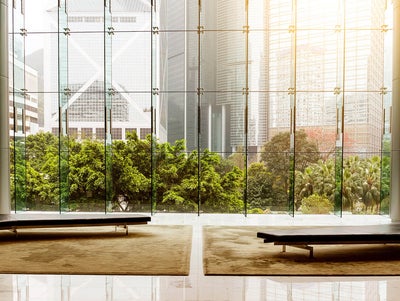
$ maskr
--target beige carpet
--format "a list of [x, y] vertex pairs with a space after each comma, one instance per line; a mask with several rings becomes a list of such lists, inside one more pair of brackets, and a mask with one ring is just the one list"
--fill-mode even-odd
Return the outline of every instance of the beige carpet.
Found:
[[125, 230], [121, 229], [116, 232], [114, 227], [98, 227], [20, 230], [17, 238], [9, 231], [0, 231], [0, 274], [10, 273], [39, 274], [91, 274], [132, 275], [189, 275], [192, 230], [192, 226], [172, 225], [131, 225], [129, 229], [129, 235], [125, 236]]
[[346, 275], [350, 276], [371, 275], [400, 275], [400, 245], [314, 245], [314, 258], [309, 258], [309, 251], [287, 246], [287, 253], [282, 253], [282, 247], [264, 243], [262, 239], [256, 237], [257, 231], [265, 231], [267, 227], [253, 226], [204, 226], [203, 231], [203, 266], [205, 275], [280, 275], [329, 276]]

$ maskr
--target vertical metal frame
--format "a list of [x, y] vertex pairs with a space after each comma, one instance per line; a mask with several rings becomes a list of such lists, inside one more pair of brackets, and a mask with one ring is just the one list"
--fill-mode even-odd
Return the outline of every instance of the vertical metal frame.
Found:
[[248, 179], [247, 175], [248, 169], [248, 133], [249, 121], [248, 123], [249, 115], [249, 30], [250, 32], [249, 23], [249, 0], [245, 0], [245, 24], [244, 28], [245, 38], [245, 84], [244, 92], [245, 98], [244, 124], [245, 138], [245, 143], [244, 152], [245, 150], [244, 159], [244, 188], [243, 192], [244, 210], [244, 215], [247, 216], [248, 205], [247, 194], [247, 187]]
[[344, 102], [345, 80], [345, 57], [346, 53], [345, 44], [346, 33], [345, 22], [345, 3], [343, 0], [339, 0], [338, 17], [336, 28], [337, 42], [336, 52], [337, 50], [336, 70], [337, 68], [336, 86], [333, 92], [336, 99], [336, 129], [335, 152], [335, 179], [334, 202], [334, 214], [341, 217], [343, 209], [343, 146], [344, 124]]
[[[18, 1], [13, 10], [13, 43], [12, 47], [13, 51], [13, 111], [14, 126], [13, 128], [14, 162], [14, 211], [21, 211], [27, 209], [26, 190], [26, 153], [25, 142], [26, 138], [25, 127], [25, 101], [27, 93], [25, 78], [25, 39], [27, 35], [27, 32], [25, 28], [25, 19], [22, 1]], [[17, 65], [23, 65], [22, 69]], [[16, 64], [18, 59], [20, 64]]]
[[60, 213], [68, 210], [69, 196], [69, 148], [68, 125], [68, 102], [70, 95], [70, 91], [68, 87], [68, 40], [70, 33], [68, 26], [67, 0], [61, 0], [58, 12], [58, 91], [59, 101], [58, 105], [59, 109], [59, 183], [60, 198], [59, 209]]
[[290, 101], [290, 147], [288, 156], [289, 158], [289, 174], [288, 178], [289, 182], [288, 201], [288, 209], [289, 215], [294, 216], [295, 206], [295, 175], [296, 145], [295, 136], [296, 130], [296, 101], [297, 93], [296, 89], [297, 75], [297, 62], [296, 58], [297, 52], [297, 0], [292, 0], [292, 23], [288, 31], [291, 33], [292, 54], [291, 79], [291, 85], [288, 92]]
[[104, 5], [104, 82], [104, 122], [105, 138], [104, 142], [105, 160], [105, 204], [104, 209], [106, 213], [112, 211], [113, 192], [112, 169], [112, 106], [114, 91], [112, 83], [112, 38], [114, 34], [114, 29], [112, 26], [111, 0], [105, 0]]
[[197, 36], [198, 34], [197, 65], [198, 68], [197, 73], [197, 177], [198, 181], [197, 190], [197, 201], [198, 205], [197, 210], [198, 217], [200, 215], [201, 207], [201, 186], [202, 182], [201, 163], [201, 144], [200, 146], [201, 140], [201, 106], [203, 90], [201, 86], [201, 50], [202, 52], [201, 45], [201, 35], [204, 34], [204, 27], [201, 22], [202, 0], [198, 0], [198, 19]]
[[151, 37], [150, 41], [151, 57], [151, 120], [151, 140], [150, 167], [151, 171], [150, 188], [150, 193], [149, 197], [150, 201], [150, 211], [152, 216], [157, 211], [157, 192], [158, 184], [156, 180], [157, 168], [157, 139], [158, 135], [157, 122], [157, 113], [159, 113], [157, 107], [159, 99], [159, 90], [157, 76], [158, 61], [159, 29], [159, 12], [157, 9], [157, 0], [151, 0], [151, 29], [150, 33]]

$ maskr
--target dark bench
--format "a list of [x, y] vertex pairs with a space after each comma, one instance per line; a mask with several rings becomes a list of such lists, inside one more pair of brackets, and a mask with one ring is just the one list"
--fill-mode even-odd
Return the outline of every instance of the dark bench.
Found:
[[128, 235], [128, 225], [145, 224], [151, 221], [151, 217], [145, 215], [135, 214], [120, 214], [116, 213], [104, 214], [92, 214], [82, 213], [72, 214], [68, 213], [62, 214], [40, 214], [30, 213], [28, 214], [22, 213], [20, 214], [0, 214], [0, 230], [10, 230], [17, 234], [17, 229], [22, 228], [46, 228], [69, 227], [107, 226], [111, 225], [118, 227], [123, 227]]
[[377, 244], [400, 243], [400, 224], [393, 223], [391, 224], [367, 225], [361, 226], [338, 226], [316, 227], [295, 227], [282, 229], [274, 229], [272, 228], [264, 232], [258, 232], [257, 237], [264, 239], [264, 243], [274, 243], [274, 245], [281, 245], [284, 253], [286, 250], [286, 246], [290, 246], [309, 250], [311, 259], [313, 256], [313, 247], [310, 245], [345, 244]]

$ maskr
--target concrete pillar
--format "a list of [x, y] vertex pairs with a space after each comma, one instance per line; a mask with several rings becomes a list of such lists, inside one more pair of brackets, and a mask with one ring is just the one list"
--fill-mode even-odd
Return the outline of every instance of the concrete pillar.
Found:
[[0, 0], [0, 214], [8, 214], [10, 211], [10, 160], [9, 133], [9, 91], [8, 68], [9, 63], [8, 40], [8, 9], [7, 0]]
[[391, 158], [391, 193], [390, 218], [394, 221], [400, 221], [400, 116], [400, 43], [400, 0], [393, 0], [393, 62], [392, 107], [392, 135]]

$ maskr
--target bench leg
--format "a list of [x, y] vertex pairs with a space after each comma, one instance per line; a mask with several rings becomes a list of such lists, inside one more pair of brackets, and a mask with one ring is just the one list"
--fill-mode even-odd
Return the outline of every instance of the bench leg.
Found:
[[308, 245], [290, 245], [290, 246], [302, 249], [308, 250], [309, 252], [309, 257], [312, 258], [313, 258], [313, 247]]
[[117, 231], [117, 228], [120, 227], [124, 228], [125, 230], [126, 235], [128, 235], [128, 225], [126, 224], [122, 225], [116, 225], [115, 227], [115, 231]]
[[18, 235], [17, 228], [16, 227], [12, 227], [10, 231], [14, 233], [15, 237], [19, 236]]

